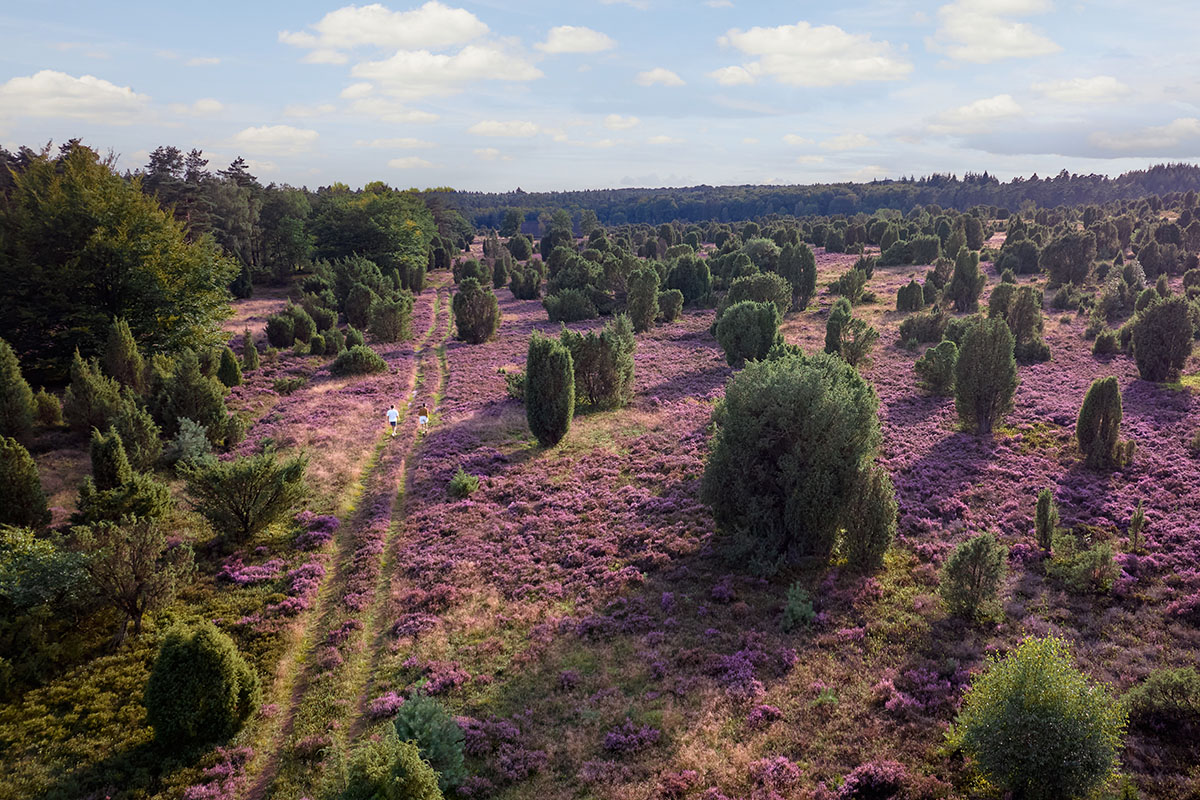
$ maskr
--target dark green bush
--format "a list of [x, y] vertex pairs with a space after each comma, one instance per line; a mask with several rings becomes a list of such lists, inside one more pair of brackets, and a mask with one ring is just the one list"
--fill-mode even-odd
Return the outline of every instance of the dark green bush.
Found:
[[377, 342], [395, 342], [409, 340], [412, 336], [412, 328], [411, 321], [413, 305], [413, 296], [408, 291], [401, 291], [395, 295], [395, 299], [378, 298], [370, 308], [369, 332]]
[[294, 340], [307, 343], [316, 332], [316, 324], [312, 317], [301, 307], [289, 303], [283, 312], [291, 318], [293, 325]]
[[727, 362], [732, 366], [741, 366], [749, 359], [763, 359], [779, 339], [780, 314], [774, 303], [762, 303], [746, 300], [737, 303], [726, 309], [716, 323], [716, 339], [724, 352]]
[[466, 278], [472, 278], [482, 285], [489, 285], [492, 277], [486, 266], [474, 258], [455, 262], [452, 268], [452, 275], [455, 283], [461, 284]]
[[1181, 297], [1176, 296], [1161, 301], [1147, 308], [1135, 317], [1132, 326], [1132, 343], [1134, 357], [1142, 380], [1161, 382], [1176, 379], [1192, 350], [1193, 330], [1187, 301]]
[[376, 373], [386, 371], [387, 365], [383, 358], [370, 348], [363, 345], [355, 345], [342, 352], [332, 363], [329, 369], [332, 375], [339, 376]]
[[99, 430], [93, 429], [90, 442], [90, 455], [93, 477], [96, 488], [102, 491], [115, 488], [129, 481], [132, 477], [133, 471], [129, 463], [120, 435], [110, 427], [107, 435], [101, 434]]
[[262, 698], [258, 676], [242, 657], [230, 638], [209, 622], [203, 622], [193, 628], [175, 627], [169, 631], [160, 648], [146, 685], [144, 699], [148, 722], [154, 730], [156, 742], [165, 747], [189, 746], [223, 741], [234, 735], [257, 708]]
[[851, 570], [862, 573], [875, 572], [883, 566], [884, 557], [895, 535], [897, 515], [893, 484], [886, 470], [874, 464], [860, 472], [858, 482], [845, 509], [845, 525], [840, 550]]
[[461, 785], [468, 775], [464, 762], [464, 736], [462, 730], [438, 700], [417, 692], [399, 708], [394, 724], [397, 735], [403, 741], [412, 741], [418, 746], [421, 756], [438, 774], [438, 786], [443, 791]]
[[916, 236], [908, 242], [910, 263], [921, 265], [933, 264], [941, 253], [941, 241], [937, 236], [931, 235]]
[[850, 321], [852, 317], [851, 305], [848, 299], [843, 297], [835, 301], [827, 319], [824, 352], [832, 354], [841, 354], [842, 330]]
[[77, 502], [77, 511], [71, 516], [71, 523], [78, 525], [89, 525], [106, 522], [117, 523], [126, 518], [145, 519], [162, 519], [173, 511], [173, 499], [168, 487], [148, 473], [133, 472], [128, 480], [113, 488], [103, 490], [97, 489], [90, 475], [83, 480]]
[[206, 427], [210, 442], [216, 445], [221, 442], [226, 419], [228, 415], [224, 400], [227, 387], [214, 377], [207, 377], [202, 374], [197, 356], [189, 350], [181, 355], [173, 373], [161, 384], [152, 399], [152, 413], [166, 434], [173, 435], [178, 429], [180, 419], [188, 418]]
[[958, 358], [958, 348], [952, 341], [944, 340], [934, 347], [930, 348], [915, 362], [914, 367], [920, 384], [925, 390], [935, 394], [950, 394], [954, 389], [955, 370]]
[[345, 349], [351, 349], [355, 347], [360, 347], [365, 345], [365, 339], [363, 333], [352, 325], [348, 325], [345, 334]]
[[1088, 279], [1096, 253], [1096, 242], [1094, 234], [1089, 231], [1069, 231], [1055, 238], [1043, 248], [1040, 257], [1041, 266], [1049, 273], [1051, 285], [1070, 283], [1082, 286]]
[[373, 305], [379, 300], [379, 296], [372, 288], [360, 283], [356, 283], [351, 287], [343, 308], [349, 325], [362, 330], [368, 328], [370, 321], [370, 312]]
[[725, 396], [713, 413], [715, 432], [702, 483], [702, 494], [722, 528], [745, 541], [753, 552], [772, 561], [785, 556], [814, 556], [824, 560], [831, 553], [861, 473], [873, 457], [880, 438], [876, 397], [870, 385], [850, 366], [837, 357], [819, 353], [809, 357], [785, 354], [778, 358], [750, 363], [727, 383]]
[[1077, 419], [1076, 437], [1089, 467], [1102, 469], [1121, 465], [1125, 448], [1119, 440], [1122, 417], [1122, 403], [1120, 390], [1116, 377], [1110, 377], [1093, 381], [1086, 395]]
[[109, 329], [103, 356], [103, 364], [107, 374], [123, 385], [140, 394], [145, 390], [144, 370], [145, 363], [128, 324], [124, 319], [115, 318]]
[[977, 310], [979, 296], [986, 282], [986, 276], [979, 268], [979, 252], [963, 249], [957, 256], [952, 277], [945, 290], [946, 298], [952, 301], [956, 310], [962, 312], [973, 312]]
[[525, 373], [525, 400], [528, 424], [531, 431], [543, 446], [553, 446], [562, 440], [569, 430], [574, 411], [575, 399], [574, 368], [570, 352], [561, 342], [543, 336], [535, 332], [530, 338]]
[[34, 395], [29, 385], [22, 376], [18, 360], [12, 348], [4, 340], [0, 338], [0, 436], [22, 437], [28, 434], [32, 428], [35, 410]]
[[258, 369], [260, 365], [260, 358], [258, 350], [253, 337], [249, 330], [245, 329], [243, 335], [243, 358], [242, 367], [243, 371], [252, 371]]
[[275, 453], [269, 450], [256, 456], [242, 457], [229, 461], [206, 460], [198, 463], [181, 465], [180, 472], [187, 482], [187, 489], [193, 508], [206, 518], [216, 531], [229, 540], [244, 541], [292, 513], [295, 507], [307, 494], [304, 478], [307, 462], [307, 456], [299, 455], [282, 462], [277, 461]]
[[782, 248], [778, 264], [778, 273], [792, 285], [792, 306], [799, 310], [804, 310], [815, 293], [817, 276], [815, 256], [810, 247], [804, 243], [793, 244], [789, 243]]
[[921, 311], [925, 303], [923, 286], [914, 279], [907, 284], [899, 289], [897, 293], [897, 311], [905, 312]]
[[509, 238], [505, 245], [516, 261], [525, 261], [532, 257], [532, 246], [528, 238], [519, 234]]
[[221, 352], [220, 363], [217, 369], [216, 376], [226, 387], [231, 387], [241, 385], [243, 379], [240, 365], [236, 356], [227, 345]]
[[443, 795], [438, 785], [438, 775], [430, 764], [423, 760], [418, 746], [412, 742], [401, 741], [394, 727], [389, 725], [381, 735], [364, 737], [351, 754], [347, 771], [346, 787], [340, 796], [340, 800], [442, 800]]
[[1117, 333], [1109, 329], [1105, 329], [1097, 333], [1093, 346], [1092, 351], [1094, 355], [1110, 355], [1119, 352], [1120, 348]]
[[543, 300], [543, 306], [546, 310], [550, 321], [555, 322], [572, 322], [595, 318], [599, 316], [599, 312], [589, 296], [585, 291], [577, 288], [566, 288], [555, 294], [547, 295]]
[[997, 269], [1002, 271], [1009, 270], [1016, 274], [1033, 274], [1038, 272], [1040, 268], [1040, 251], [1036, 243], [1028, 239], [1021, 239], [1013, 242], [1006, 241], [1001, 250], [1001, 254], [995, 265]]
[[49, 523], [50, 516], [35, 462], [24, 447], [16, 439], [9, 437], [0, 437], [0, 524], [36, 528]]
[[666, 323], [673, 322], [681, 316], [683, 304], [683, 295], [678, 289], [669, 289], [658, 293], [658, 303], [662, 320]]
[[777, 274], [768, 272], [736, 278], [730, 285], [729, 290], [718, 305], [717, 312], [717, 320], [726, 309], [739, 302], [748, 300], [761, 303], [768, 302], [774, 304], [778, 310], [780, 318], [790, 309], [792, 301], [792, 289], [787, 280]]
[[919, 343], [938, 342], [942, 339], [950, 318], [946, 311], [936, 306], [929, 311], [916, 313], [903, 320], [899, 327], [899, 338], [901, 342], [915, 341]]
[[1177, 741], [1189, 740], [1200, 732], [1200, 674], [1193, 666], [1173, 669], [1157, 669], [1150, 673], [1143, 682], [1129, 690], [1125, 697], [1131, 723], [1137, 728], [1169, 737]]
[[1069, 532], [1059, 531], [1052, 538], [1052, 557], [1046, 566], [1047, 575], [1061, 582], [1074, 594], [1108, 594], [1121, 570], [1116, 564], [1112, 546], [1108, 542], [1092, 543]]
[[63, 411], [61, 402], [57, 396], [47, 392], [43, 387], [34, 396], [35, 412], [38, 423], [44, 427], [56, 427], [63, 424]]
[[564, 328], [559, 339], [572, 355], [576, 405], [586, 404], [605, 409], [616, 408], [627, 404], [633, 395], [635, 338], [629, 317], [622, 314], [605, 325], [601, 332], [577, 333]]
[[851, 269], [841, 275], [830, 287], [833, 292], [844, 297], [853, 305], [858, 304], [862, 299], [867, 277], [863, 270]]
[[1052, 551], [1054, 538], [1057, 531], [1059, 516], [1051, 487], [1046, 487], [1039, 491], [1035, 511], [1035, 537], [1039, 546], [1043, 551], [1048, 552]]
[[325, 354], [327, 345], [326, 344], [325, 337], [321, 334], [314, 334], [309, 343], [309, 352], [311, 355], [320, 356]]
[[998, 594], [1007, 574], [1007, 558], [1008, 548], [998, 542], [991, 533], [983, 533], [959, 544], [950, 555], [943, 567], [939, 591], [951, 613], [969, 619], [975, 619], [996, 612]]
[[1004, 320], [982, 320], [968, 328], [963, 338], [955, 368], [955, 400], [959, 418], [965, 428], [984, 434], [990, 433], [995, 423], [1011, 410], [1013, 397], [1018, 383], [1017, 370], [1014, 355], [1014, 338]]
[[1004, 657], [991, 656], [987, 670], [975, 678], [965, 696], [962, 709], [948, 735], [950, 743], [964, 752], [989, 782], [1023, 800], [1072, 800], [1089, 796], [1113, 774], [1122, 748], [1126, 722], [1125, 712], [1104, 687], [1093, 682], [1073, 665], [1066, 642], [1057, 638], [1028, 638]]
[[659, 278], [657, 272], [649, 267], [640, 267], [631, 273], [627, 282], [627, 312], [636, 332], [645, 332], [652, 328], [659, 312]]
[[468, 497], [478, 489], [479, 485], [479, 481], [478, 477], [468, 474], [460, 466], [449, 482], [447, 487], [447, 491], [450, 496], [457, 499], [464, 499]]
[[540, 265], [531, 262], [528, 266], [514, 266], [510, 273], [510, 289], [515, 299], [526, 300], [536, 299], [541, 296], [541, 287], [543, 276]]
[[102, 374], [97, 360], [84, 361], [76, 350], [70, 370], [71, 382], [64, 394], [63, 411], [66, 422], [74, 431], [87, 432], [94, 428], [105, 429], [120, 406], [120, 385], [113, 379]]
[[694, 304], [708, 297], [711, 291], [711, 275], [707, 262], [695, 256], [684, 256], [676, 261], [669, 271], [666, 282], [667, 288], [679, 290], [684, 295], [685, 304]]

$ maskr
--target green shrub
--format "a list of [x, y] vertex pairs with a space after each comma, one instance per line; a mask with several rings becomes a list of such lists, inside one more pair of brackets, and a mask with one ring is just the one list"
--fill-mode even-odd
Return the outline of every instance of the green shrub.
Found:
[[842, 330], [850, 321], [852, 317], [851, 303], [844, 297], [838, 299], [833, 305], [827, 319], [824, 352], [832, 354], [841, 354]]
[[631, 273], [627, 282], [627, 311], [636, 332], [645, 332], [652, 328], [659, 313], [659, 278], [657, 272], [649, 267], [640, 267]]
[[1077, 419], [1076, 437], [1088, 467], [1100, 469], [1123, 465], [1127, 446], [1119, 440], [1122, 417], [1122, 403], [1120, 390], [1116, 377], [1110, 377], [1093, 381], [1086, 395]]
[[1105, 328], [1098, 333], [1097, 332], [1092, 351], [1094, 355], [1109, 355], [1117, 353], [1120, 349], [1117, 334], [1110, 329]]
[[542, 302], [551, 322], [572, 322], [595, 318], [599, 316], [599, 312], [589, 296], [584, 290], [577, 288], [567, 288], [545, 297]]
[[817, 274], [815, 256], [810, 247], [804, 243], [795, 244], [789, 243], [781, 251], [778, 264], [778, 273], [792, 285], [792, 306], [799, 310], [804, 310], [815, 293]]
[[537, 299], [541, 294], [541, 287], [543, 276], [540, 265], [532, 263], [524, 267], [516, 266], [510, 272], [510, 289], [514, 298], [521, 300], [528, 300]]
[[1012, 334], [1004, 320], [981, 320], [969, 327], [964, 335], [955, 369], [955, 398], [958, 417], [966, 429], [985, 434], [990, 433], [996, 421], [1000, 420], [1012, 407], [1012, 400], [1018, 383], [1016, 363], [1013, 352], [1014, 342]]
[[454, 315], [454, 324], [460, 340], [474, 344], [480, 344], [492, 338], [500, 326], [500, 304], [486, 283], [481, 283], [474, 278], [466, 277], [460, 282], [453, 301]]
[[355, 345], [342, 352], [332, 363], [330, 367], [331, 375], [340, 376], [379, 373], [387, 370], [387, 364], [383, 358], [370, 348], [364, 345]]
[[529, 428], [543, 446], [553, 446], [562, 440], [569, 430], [574, 411], [575, 401], [574, 368], [570, 352], [561, 342], [543, 336], [535, 332], [530, 338], [525, 373], [525, 403]]
[[128, 480], [110, 489], [98, 490], [91, 476], [86, 477], [81, 486], [77, 502], [77, 510], [71, 517], [71, 523], [78, 525], [89, 525], [106, 522], [117, 523], [127, 518], [142, 519], [161, 519], [170, 514], [174, 506], [171, 492], [167, 486], [148, 473], [132, 472]]
[[102, 374], [97, 360], [84, 361], [76, 350], [70, 370], [71, 382], [64, 394], [63, 411], [66, 422], [75, 431], [86, 432], [94, 428], [107, 428], [110, 420], [120, 406], [120, 386], [115, 380]]
[[450, 496], [457, 499], [465, 499], [475, 492], [479, 486], [479, 481], [478, 477], [468, 474], [460, 466], [448, 484], [447, 491]]
[[121, 318], [115, 318], [109, 328], [103, 358], [103, 364], [107, 374], [124, 386], [128, 387], [140, 394], [145, 391], [144, 371], [145, 363], [127, 322]]
[[272, 382], [273, 391], [282, 395], [289, 395], [307, 384], [307, 378], [300, 376], [278, 378]]
[[1132, 514], [1128, 527], [1129, 551], [1132, 553], [1139, 553], [1143, 548], [1144, 541], [1142, 534], [1146, 526], [1146, 518], [1143, 506], [1143, 501], [1139, 500], [1138, 505]]
[[508, 283], [509, 279], [508, 260], [501, 257], [494, 258], [492, 269], [492, 283], [493, 289], [499, 289], [503, 287]]
[[1143, 682], [1129, 690], [1125, 697], [1131, 724], [1139, 729], [1171, 737], [1176, 741], [1190, 739], [1200, 732], [1200, 674], [1193, 666], [1173, 669], [1157, 669], [1150, 673]]
[[1096, 253], [1096, 239], [1091, 231], [1070, 231], [1059, 236], [1047, 244], [1041, 252], [1040, 259], [1041, 266], [1049, 273], [1051, 284], [1056, 285], [1068, 283], [1083, 285], [1088, 279]]
[[309, 343], [309, 352], [311, 355], [320, 356], [326, 354], [326, 344], [325, 337], [320, 334], [314, 334]]
[[1134, 310], [1138, 312], [1143, 311], [1160, 300], [1160, 295], [1152, 288], [1146, 288], [1138, 295], [1135, 301]]
[[90, 442], [90, 457], [94, 482], [97, 489], [106, 490], [115, 488], [129, 481], [132, 477], [133, 471], [129, 463], [120, 435], [110, 427], [108, 435], [101, 434], [99, 430], [93, 429]]
[[307, 344], [316, 332], [316, 324], [312, 317], [301, 307], [289, 303], [284, 313], [292, 318], [294, 340]]
[[25, 448], [16, 439], [9, 437], [0, 437], [0, 524], [36, 528], [49, 523], [50, 516], [35, 462]]
[[211, 443], [220, 444], [228, 412], [224, 400], [227, 389], [217, 378], [204, 376], [201, 372], [197, 356], [190, 351], [184, 351], [177, 364], [174, 373], [162, 383], [152, 400], [152, 413], [167, 435], [173, 435], [178, 429], [180, 419], [187, 418], [205, 426]]
[[217, 378], [227, 387], [240, 386], [243, 380], [240, 363], [230, 347], [226, 346], [222, 349], [220, 361], [216, 374]]
[[532, 257], [532, 246], [528, 238], [522, 235], [518, 234], [509, 238], [505, 245], [516, 261], [525, 261]]
[[162, 643], [146, 684], [144, 699], [147, 721], [154, 730], [155, 740], [164, 747], [189, 746], [223, 741], [234, 735], [257, 708], [262, 698], [258, 676], [243, 658], [230, 638], [207, 621], [192, 628], [175, 627], [170, 630]]
[[1003, 658], [991, 656], [987, 670], [974, 679], [965, 696], [962, 709], [948, 735], [950, 743], [964, 752], [989, 782], [1025, 800], [1065, 800], [1087, 797], [1110, 777], [1117, 766], [1125, 731], [1125, 712], [1103, 686], [1094, 683], [1073, 665], [1066, 643], [1061, 638], [1028, 638]]
[[352, 325], [348, 325], [345, 334], [345, 347], [347, 350], [356, 347], [365, 346], [365, 339], [363, 333]]
[[844, 297], [853, 305], [858, 304], [863, 298], [863, 293], [867, 280], [867, 276], [862, 270], [852, 269], [841, 275], [831, 286], [832, 291]]
[[56, 427], [63, 424], [63, 415], [62, 404], [58, 397], [50, 393], [46, 392], [44, 388], [40, 388], [34, 396], [35, 413], [38, 423], [44, 427]]
[[559, 339], [572, 355], [577, 406], [586, 403], [595, 407], [608, 409], [620, 407], [628, 403], [633, 394], [635, 337], [629, 317], [623, 314], [606, 324], [599, 334], [594, 332], [578, 333], [563, 328]]
[[924, 290], [921, 284], [914, 279], [907, 284], [899, 289], [897, 293], [897, 311], [905, 312], [921, 311], [925, 304], [924, 295]]
[[686, 304], [694, 304], [708, 297], [711, 292], [711, 274], [708, 264], [703, 260], [695, 256], [685, 256], [678, 259], [668, 273], [666, 284], [667, 288], [679, 290], [683, 295]]
[[808, 627], [817, 617], [809, 595], [800, 581], [794, 581], [787, 590], [787, 597], [781, 621], [781, 627], [786, 634], [800, 627]]
[[940, 342], [950, 319], [946, 312], [936, 305], [931, 311], [915, 313], [903, 320], [899, 327], [899, 338], [901, 342], [915, 341], [919, 343]]
[[728, 291], [719, 304], [716, 316], [718, 320], [727, 308], [739, 302], [748, 300], [761, 303], [773, 303], [778, 310], [780, 318], [790, 309], [792, 301], [792, 286], [780, 275], [768, 272], [736, 278], [730, 286]]
[[895, 535], [897, 515], [893, 484], [886, 470], [873, 464], [860, 473], [857, 485], [845, 510], [845, 526], [840, 550], [851, 570], [861, 573], [875, 572], [883, 566], [884, 557]]
[[266, 336], [270, 345], [277, 348], [290, 347], [295, 340], [294, 318], [284, 313], [268, 315], [266, 322]]
[[411, 322], [413, 303], [413, 296], [408, 291], [401, 291], [395, 299], [378, 298], [372, 303], [369, 313], [369, 331], [377, 342], [395, 342], [409, 340], [412, 336], [412, 327]]
[[669, 289], [658, 293], [658, 303], [662, 319], [666, 324], [676, 320], [681, 316], [683, 305], [683, 295], [678, 289]]
[[1057, 528], [1059, 516], [1052, 490], [1048, 487], [1040, 490], [1037, 499], [1035, 511], [1035, 537], [1039, 546], [1043, 551], [1048, 552], [1052, 550], [1054, 538]]
[[461, 285], [465, 279], [474, 279], [478, 283], [485, 285], [490, 283], [491, 277], [485, 265], [474, 258], [454, 262], [452, 269], [452, 274], [454, 282]]
[[461, 729], [440, 702], [417, 691], [400, 707], [394, 722], [396, 733], [401, 740], [414, 742], [418, 747], [421, 755], [438, 774], [438, 786], [443, 791], [461, 785], [468, 775], [464, 764], [464, 737]]
[[759, 555], [771, 558], [790, 555], [828, 558], [844, 523], [843, 514], [859, 484], [859, 475], [873, 457], [880, 440], [876, 395], [868, 383], [842, 359], [821, 353], [808, 357], [786, 354], [779, 358], [751, 363], [728, 381], [725, 396], [713, 412], [715, 434], [703, 477], [702, 497], [710, 504], [721, 527], [745, 540]]
[[336, 356], [345, 350], [346, 346], [345, 336], [339, 328], [335, 326], [328, 331], [325, 337], [324, 345], [325, 355]]
[[502, 375], [505, 382], [506, 394], [510, 397], [523, 403], [525, 398], [525, 375], [524, 371], [518, 370], [511, 371], [504, 368], [498, 368], [498, 373]]
[[346, 789], [340, 794], [340, 800], [442, 800], [443, 796], [438, 784], [438, 775], [430, 764], [423, 760], [418, 746], [412, 742], [401, 741], [394, 727], [389, 725], [380, 736], [365, 736], [352, 752], [347, 769]]
[[1041, 253], [1036, 243], [1029, 239], [1021, 239], [1010, 242], [1006, 241], [1001, 250], [1000, 256], [995, 265], [998, 270], [1005, 271], [1010, 271], [1017, 274], [1033, 274], [1039, 271]]
[[258, 369], [260, 365], [260, 359], [258, 350], [252, 335], [247, 327], [243, 334], [243, 358], [242, 367], [244, 371], [252, 371]]
[[946, 289], [946, 297], [954, 303], [955, 310], [962, 312], [973, 312], [977, 310], [979, 296], [986, 282], [986, 275], [979, 270], [979, 252], [964, 249], [960, 250], [955, 262], [953, 275]]
[[958, 359], [958, 349], [954, 342], [945, 339], [934, 347], [928, 349], [913, 365], [922, 389], [935, 394], [949, 394], [954, 390], [955, 372]]
[[1090, 544], [1069, 532], [1059, 532], [1053, 536], [1053, 555], [1046, 567], [1047, 575], [1062, 582], [1071, 592], [1078, 594], [1108, 594], [1121, 571], [1115, 562], [1111, 544], [1105, 542]]
[[718, 320], [716, 327], [716, 337], [730, 365], [740, 367], [748, 360], [763, 359], [779, 339], [778, 330], [781, 316], [773, 303], [760, 303], [747, 300], [731, 305]]
[[4, 340], [0, 338], [0, 436], [22, 437], [28, 434], [32, 428], [35, 410], [34, 395], [29, 385], [22, 376], [18, 360], [12, 348]]
[[206, 518], [218, 533], [233, 541], [244, 541], [290, 514], [307, 493], [304, 478], [308, 458], [302, 454], [279, 463], [274, 452], [268, 451], [255, 456], [243, 457], [228, 461], [205, 460], [197, 463], [181, 465], [180, 472], [187, 482], [187, 489], [193, 508]]
[[[941, 254], [941, 241], [937, 236], [929, 235], [923, 235], [912, 238], [909, 242], [910, 259], [912, 264], [933, 264]], [[954, 254], [946, 254], [951, 256]]]
[[1187, 301], [1181, 297], [1176, 296], [1161, 301], [1138, 313], [1132, 325], [1132, 338], [1133, 354], [1142, 380], [1161, 382], [1176, 379], [1192, 350], [1193, 330]]
[[179, 430], [167, 449], [165, 459], [168, 463], [185, 466], [193, 465], [208, 459], [212, 456], [212, 447], [205, 427], [190, 419], [184, 418], [180, 420]]
[[998, 542], [991, 533], [983, 533], [959, 544], [950, 555], [943, 567], [939, 591], [951, 613], [969, 619], [975, 619], [995, 613], [998, 594], [1007, 574], [1007, 547]]
[[343, 308], [349, 324], [361, 330], [366, 329], [369, 325], [371, 308], [379, 299], [378, 294], [371, 288], [361, 283], [356, 283], [351, 287]]

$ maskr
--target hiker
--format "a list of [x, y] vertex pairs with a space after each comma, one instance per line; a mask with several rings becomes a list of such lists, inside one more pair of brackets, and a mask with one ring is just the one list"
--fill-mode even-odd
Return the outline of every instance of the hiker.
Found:
[[387, 419], [391, 427], [391, 436], [395, 438], [398, 422], [399, 414], [394, 403], [387, 412]]
[[425, 426], [428, 424], [429, 416], [429, 411], [426, 405], [423, 402], [417, 410], [418, 423], [419, 429], [423, 436]]

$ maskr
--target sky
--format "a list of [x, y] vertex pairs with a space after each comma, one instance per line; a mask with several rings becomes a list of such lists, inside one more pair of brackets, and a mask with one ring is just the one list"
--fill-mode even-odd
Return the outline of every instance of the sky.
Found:
[[0, 143], [10, 149], [78, 138], [103, 153], [114, 152], [120, 168], [139, 169], [158, 145], [201, 149], [217, 169], [242, 155], [261, 181], [316, 187], [339, 181], [356, 187], [376, 179], [401, 188], [447, 186], [466, 191], [551, 190], [737, 184], [796, 184], [986, 171], [1001, 178], [1060, 172], [1116, 174], [1155, 163], [1200, 160], [1200, 6], [1192, 0], [1000, 0], [801, 2], [634, 0], [431, 2], [343, 5], [338, 1], [164, 3], [24, 2], [0, 10]]

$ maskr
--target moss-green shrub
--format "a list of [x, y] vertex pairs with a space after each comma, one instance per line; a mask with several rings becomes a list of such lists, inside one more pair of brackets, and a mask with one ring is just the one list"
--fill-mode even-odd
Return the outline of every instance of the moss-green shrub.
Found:
[[845, 509], [845, 522], [840, 545], [840, 552], [845, 558], [850, 569], [860, 573], [874, 572], [882, 567], [885, 555], [895, 535], [897, 516], [897, 505], [895, 501], [893, 484], [886, 470], [873, 464], [861, 472], [857, 484]]
[[447, 485], [447, 492], [452, 498], [459, 499], [464, 499], [474, 493], [479, 488], [479, 481], [478, 477], [468, 474], [460, 466]]
[[221, 352], [220, 363], [216, 372], [216, 377], [227, 387], [231, 387], [241, 385], [243, 378], [240, 364], [236, 356], [227, 345]]
[[421, 756], [438, 772], [438, 786], [443, 791], [460, 785], [468, 777], [464, 762], [464, 736], [462, 730], [438, 700], [417, 692], [399, 707], [394, 723], [396, 733], [401, 740], [414, 742], [418, 746]]
[[948, 735], [951, 744], [963, 751], [988, 781], [1026, 800], [1065, 800], [1086, 797], [1107, 780], [1117, 766], [1125, 731], [1125, 712], [1104, 687], [1093, 682], [1074, 666], [1065, 642], [1057, 638], [1029, 638], [1002, 658], [991, 656], [987, 670], [974, 679], [965, 696], [962, 709]]
[[1175, 296], [1156, 303], [1143, 310], [1134, 318], [1131, 334], [1134, 358], [1143, 380], [1162, 382], [1176, 379], [1192, 350], [1193, 330], [1187, 301], [1183, 297]]
[[954, 342], [945, 339], [934, 347], [930, 348], [915, 362], [914, 367], [919, 382], [923, 389], [935, 394], [948, 394], [953, 391], [958, 354], [958, 349]]
[[531, 431], [543, 446], [553, 446], [562, 440], [568, 433], [574, 412], [575, 402], [574, 368], [570, 351], [559, 341], [545, 337], [535, 332], [529, 340], [525, 373], [525, 401], [528, 425]]
[[412, 336], [412, 319], [413, 297], [408, 291], [401, 291], [392, 299], [376, 298], [369, 309], [369, 331], [377, 342], [395, 342], [409, 340]]
[[1096, 594], [1108, 594], [1120, 573], [1120, 569], [1115, 562], [1112, 545], [1107, 542], [1092, 543], [1069, 532], [1059, 531], [1053, 537], [1053, 556], [1046, 566], [1047, 575], [1063, 583], [1070, 592], [1081, 595]]
[[250, 371], [257, 370], [260, 365], [260, 356], [253, 337], [247, 327], [243, 334], [243, 356], [242, 367], [243, 371]]
[[756, 360], [764, 358], [777, 341], [780, 316], [778, 309], [773, 303], [763, 303], [747, 300], [736, 303], [725, 310], [716, 323], [716, 339], [724, 352], [727, 362], [732, 366], [742, 366], [746, 360]]
[[1150, 673], [1143, 682], [1130, 689], [1125, 698], [1131, 724], [1139, 729], [1172, 738], [1178, 741], [1192, 737], [1200, 732], [1200, 673], [1193, 667], [1157, 669]]
[[12, 437], [0, 437], [0, 523], [21, 527], [39, 527], [50, 522], [50, 516], [35, 462], [22, 444]]
[[991, 533], [983, 533], [959, 544], [950, 555], [943, 567], [939, 591], [951, 613], [969, 619], [974, 619], [989, 615], [995, 611], [999, 591], [1007, 574], [1007, 547], [997, 541]]
[[340, 376], [379, 373], [387, 370], [387, 362], [373, 350], [365, 345], [355, 345], [342, 352], [330, 365], [331, 375]]
[[816, 614], [808, 592], [799, 581], [795, 581], [788, 587], [783, 614], [781, 620], [781, 627], [786, 634], [800, 627], [807, 627], [815, 620]]
[[599, 316], [599, 312], [588, 293], [582, 289], [573, 287], [560, 290], [554, 294], [547, 295], [543, 300], [543, 305], [551, 322], [572, 322], [595, 318]]
[[73, 430], [84, 433], [94, 428], [105, 429], [120, 405], [120, 386], [117, 381], [102, 374], [97, 360], [84, 361], [76, 350], [70, 370], [71, 381], [64, 394], [63, 411], [66, 422]]
[[277, 348], [291, 347], [295, 339], [294, 319], [290, 315], [283, 313], [268, 315], [266, 322], [266, 336], [270, 345]]
[[308, 458], [302, 454], [282, 462], [278, 461], [274, 452], [268, 451], [258, 455], [238, 458], [230, 461], [207, 460], [181, 467], [180, 472], [187, 482], [187, 489], [192, 505], [220, 534], [234, 541], [244, 541], [290, 514], [307, 493], [304, 478]]
[[351, 754], [346, 775], [347, 782], [339, 800], [442, 800], [443, 796], [438, 784], [438, 775], [430, 764], [423, 760], [418, 746], [412, 742], [401, 741], [393, 726], [389, 725], [379, 736], [365, 736]]
[[207, 621], [192, 628], [175, 627], [169, 631], [160, 648], [146, 685], [144, 700], [148, 722], [154, 730], [156, 741], [164, 746], [186, 746], [223, 741], [235, 734], [259, 705], [261, 694], [258, 676], [242, 657], [230, 638]]
[[608, 409], [620, 407], [628, 403], [633, 394], [635, 337], [629, 316], [621, 314], [605, 325], [600, 332], [577, 333], [563, 328], [559, 339], [570, 352], [573, 361], [576, 405], [588, 404], [594, 407]]
[[35, 406], [33, 393], [29, 385], [22, 376], [18, 360], [12, 348], [4, 340], [0, 338], [0, 436], [21, 437], [25, 436], [31, 431], [35, 412]]
[[1014, 355], [1014, 338], [1004, 320], [988, 319], [970, 325], [963, 336], [955, 369], [955, 400], [959, 419], [966, 429], [985, 434], [990, 433], [995, 423], [1011, 410], [1013, 398], [1018, 383], [1017, 370]]
[[656, 271], [649, 267], [640, 267], [632, 272], [627, 281], [627, 312], [636, 332], [645, 332], [652, 328], [659, 313], [659, 277]]
[[682, 293], [676, 289], [669, 289], [658, 293], [658, 303], [660, 311], [660, 315], [664, 323], [669, 323], [678, 319], [682, 312], [684, 299]]
[[919, 311], [923, 308], [925, 303], [924, 294], [924, 287], [914, 279], [907, 284], [899, 289], [897, 293], [897, 311], [902, 312], [912, 312]]

